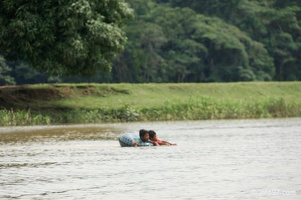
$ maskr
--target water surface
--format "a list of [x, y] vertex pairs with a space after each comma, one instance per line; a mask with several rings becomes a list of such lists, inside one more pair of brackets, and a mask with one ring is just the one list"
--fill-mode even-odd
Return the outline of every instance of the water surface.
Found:
[[[64, 126], [24, 127], [0, 128], [0, 199], [151, 199], [287, 199], [301, 199], [301, 119], [248, 120], [199, 121], [113, 124]], [[126, 132], [137, 132], [142, 128], [155, 130], [160, 138], [178, 144], [176, 146], [121, 148], [116, 140], [120, 134]]]

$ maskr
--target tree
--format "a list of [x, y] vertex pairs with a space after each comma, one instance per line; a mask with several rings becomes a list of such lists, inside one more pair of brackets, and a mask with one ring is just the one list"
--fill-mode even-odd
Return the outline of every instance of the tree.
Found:
[[130, 0], [134, 5], [137, 16], [135, 21], [127, 26], [127, 32], [129, 39], [126, 49], [115, 64], [113, 70], [114, 74], [118, 81], [127, 82], [197, 82], [220, 81], [251, 81], [255, 80], [266, 81], [271, 80], [274, 75], [274, 69], [273, 60], [268, 53], [265, 46], [249, 37], [245, 32], [219, 18], [202, 15], [189, 8], [171, 7], [167, 4], [156, 5], [151, 1]]
[[197, 14], [192, 10], [188, 8], [170, 8], [162, 6], [152, 13], [153, 17], [149, 20], [153, 20], [157, 24], [161, 26], [165, 34], [168, 39], [166, 43], [162, 46], [161, 54], [164, 59], [167, 66], [166, 69], [168, 76], [168, 81], [175, 82], [195, 82], [204, 81], [204, 69], [203, 60], [208, 51], [204, 44], [200, 41], [195, 38], [195, 33], [197, 28], [198, 20], [199, 20]]
[[259, 53], [260, 58], [251, 54], [250, 65], [263, 67], [264, 62], [269, 64], [272, 58], [275, 75], [271, 73], [266, 74], [262, 72], [273, 72], [267, 68], [267, 64], [264, 71], [260, 70], [255, 73], [256, 77], [256, 80], [271, 80], [271, 79], [283, 81], [301, 80], [300, 74], [301, 68], [300, 64], [301, 38], [301, 0], [236, 0], [155, 0], [158, 2], [173, 6], [188, 7], [201, 14], [212, 17], [217, 17], [246, 33], [250, 38], [258, 43], [252, 46], [256, 49], [264, 47], [264, 55], [268, 54], [270, 58], [263, 56]]
[[15, 84], [15, 82], [14, 78], [9, 75], [8, 73], [11, 72], [11, 68], [6, 64], [5, 60], [1, 55], [0, 58], [0, 85], [8, 85]]
[[164, 35], [162, 27], [154, 23], [148, 21], [147, 18], [151, 17], [150, 13], [157, 9], [154, 3], [150, 0], [140, 1], [142, 0], [129, 0], [136, 13], [136, 18], [131, 23], [127, 24], [126, 32], [128, 37], [128, 41], [126, 45], [125, 51], [119, 56], [114, 64], [112, 71], [116, 82], [165, 82], [167, 81], [164, 70], [165, 65], [164, 60], [160, 54], [162, 45], [167, 41], [166, 36]]
[[242, 81], [265, 80], [271, 80], [274, 75], [273, 60], [263, 45], [253, 40], [245, 33], [238, 28], [218, 18], [198, 14], [188, 8], [177, 8], [159, 7], [151, 13], [153, 17], [148, 19], [161, 26], [165, 35], [168, 36], [168, 41], [163, 45], [161, 54], [167, 64], [169, 73], [170, 81], [177, 82], [223, 81]]
[[12, 69], [11, 73], [10, 73], [12, 77], [14, 77], [16, 84], [31, 84], [44, 83], [48, 83], [50, 77], [47, 76], [47, 74], [39, 72], [38, 71], [31, 68], [26, 63], [22, 62], [18, 62], [14, 61], [15, 62], [7, 62], [7, 65]]
[[[135, 25], [128, 27], [132, 30], [128, 30], [127, 33], [129, 33], [129, 45], [127, 45], [128, 49], [125, 51], [131, 51], [131, 56], [132, 60], [130, 62], [136, 67], [131, 69], [136, 75], [136, 81], [141, 82], [160, 82], [158, 79], [158, 73], [164, 62], [160, 54], [160, 50], [161, 46], [165, 43], [166, 39], [161, 27], [153, 23], [147, 23], [140, 24], [138, 27]], [[137, 31], [137, 29], [138, 28], [141, 30]]]
[[301, 37], [301, 7], [293, 6], [291, 7], [287, 6], [283, 6], [283, 8], [275, 9], [271, 9], [262, 14], [267, 20], [265, 25], [268, 30], [269, 36], [263, 40], [269, 50], [270, 54], [274, 57], [276, 70], [276, 75], [275, 79], [280, 81], [295, 80], [301, 80], [300, 72], [301, 68], [300, 63], [301, 56], [300, 58], [301, 45], [300, 41]]
[[30, 66], [40, 71], [55, 75], [70, 74], [77, 74], [90, 75], [94, 74], [98, 71], [110, 71], [112, 59], [122, 50], [126, 41], [126, 37], [122, 26], [132, 15], [132, 9], [122, 0], [54, 0], [28, 1], [2, 0], [0, 3], [0, 52], [7, 60], [18, 60], [28, 62]]

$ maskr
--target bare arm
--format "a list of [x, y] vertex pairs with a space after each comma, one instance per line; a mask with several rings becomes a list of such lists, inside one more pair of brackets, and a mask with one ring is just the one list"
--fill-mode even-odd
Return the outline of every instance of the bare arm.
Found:
[[151, 143], [155, 146], [160, 146], [158, 142], [152, 141], [149, 142]]
[[161, 141], [166, 145], [175, 145], [177, 144], [172, 144], [172, 143], [165, 141]]

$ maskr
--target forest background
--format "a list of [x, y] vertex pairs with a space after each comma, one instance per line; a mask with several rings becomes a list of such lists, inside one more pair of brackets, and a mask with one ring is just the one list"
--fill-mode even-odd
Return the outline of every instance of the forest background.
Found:
[[89, 77], [77, 76], [51, 76], [42, 71], [33, 70], [25, 61], [9, 61], [0, 56], [0, 85], [41, 83], [82, 82], [116, 83], [125, 82], [131, 83], [164, 82], [176, 83], [185, 82], [225, 82], [248, 81], [301, 81], [301, 0], [180, 0], [125, 0], [135, 12], [134, 19], [128, 21], [124, 27], [128, 38], [124, 50], [113, 61], [112, 71], [106, 73], [100, 72]]

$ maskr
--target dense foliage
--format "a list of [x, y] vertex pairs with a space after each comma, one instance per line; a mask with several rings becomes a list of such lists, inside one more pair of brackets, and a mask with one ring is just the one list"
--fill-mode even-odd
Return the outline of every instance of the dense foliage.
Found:
[[8, 75], [12, 70], [7, 64], [5, 60], [1, 55], [0, 57], [0, 85], [11, 84], [15, 84], [14, 78]]
[[[84, 6], [83, 2], [95, 2], [94, 7], [89, 7], [92, 13], [99, 12], [105, 17], [110, 16], [119, 23], [130, 14], [112, 6], [107, 12], [103, 12], [104, 2], [123, 2], [118, 0], [100, 1], [82, 0], [77, 2], [75, 11], [71, 6], [71, 13], [54, 17], [58, 21], [68, 20], [63, 26], [68, 35], [61, 35], [66, 39], [64, 44], [54, 43], [48, 40], [52, 32], [47, 29], [34, 29], [34, 24], [44, 22], [50, 11], [43, 14], [37, 14], [41, 21], [29, 21], [35, 17], [28, 14], [33, 9], [29, 5], [36, 1], [20, 1], [4, 0], [0, 7], [0, 23], [1, 27], [10, 23], [10, 28], [18, 28], [16, 32], [8, 33], [4, 31], [0, 32], [0, 48], [5, 57], [13, 56], [18, 52], [23, 53], [28, 50], [18, 48], [48, 43], [43, 49], [51, 47], [51, 52], [30, 50], [35, 62], [28, 63], [37, 69], [55, 69], [72, 74], [95, 74], [92, 78], [62, 76], [54, 78], [43, 75], [43, 82], [168, 82], [221, 82], [244, 81], [301, 81], [301, 1], [297, 0], [286, 1], [280, 0], [141, 0], [125, 0], [135, 10], [135, 19], [128, 22], [125, 30], [128, 38], [124, 51], [114, 60], [111, 73], [96, 73], [98, 69], [106, 70], [110, 69], [110, 60], [120, 51], [125, 39], [118, 25], [113, 30], [103, 28], [95, 29], [97, 34], [90, 37], [83, 29], [83, 23], [90, 16]], [[6, 21], [3, 13], [12, 13], [8, 2], [28, 2], [17, 4], [27, 5], [20, 8], [15, 3], [14, 10], [22, 10], [15, 18]], [[60, 12], [73, 1], [57, 1], [55, 12]], [[118, 41], [107, 47], [103, 41], [104, 36], [109, 41]], [[10, 66], [15, 73], [19, 70], [18, 63]], [[17, 49], [8, 48], [9, 40], [14, 47], [18, 42]], [[66, 59], [68, 66], [62, 66], [59, 62]], [[96, 66], [93, 57], [103, 61]], [[37, 8], [43, 10], [45, 5], [40, 2]], [[88, 41], [91, 46], [83, 48]], [[17, 57], [23, 61], [28, 57]], [[22, 21], [30, 24], [19, 25]], [[10, 41], [8, 36], [6, 33], [13, 36]], [[46, 36], [40, 38], [38, 33]], [[59, 58], [48, 62], [54, 57]], [[98, 22], [108, 22], [106, 19]], [[3, 43], [3, 38], [8, 41]], [[80, 43], [74, 43], [75, 39]], [[19, 79], [15, 77], [17, 84]], [[26, 30], [25, 35], [22, 27]], [[23, 35], [18, 37], [17, 33]]]
[[193, 82], [266, 81], [273, 80], [286, 81], [301, 80], [301, 5], [300, 1], [251, 0], [144, 0], [127, 0], [136, 10], [136, 20], [128, 25], [128, 33], [129, 41], [125, 51], [118, 59], [114, 67], [114, 80], [128, 82], [143, 82], [147, 81], [162, 82]]
[[76, 1], [72, 0], [56, 0], [28, 1], [2, 0], [0, 3], [0, 53], [6, 58], [10, 60], [27, 62], [32, 68], [55, 75], [70, 74], [78, 74], [89, 75], [94, 74], [99, 71], [110, 71], [112, 59], [121, 51], [126, 40], [125, 34], [121, 27], [125, 20], [132, 16], [132, 11], [124, 1], [120, 0], [80, 0]]

